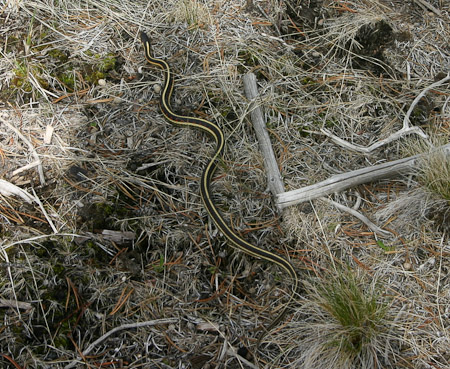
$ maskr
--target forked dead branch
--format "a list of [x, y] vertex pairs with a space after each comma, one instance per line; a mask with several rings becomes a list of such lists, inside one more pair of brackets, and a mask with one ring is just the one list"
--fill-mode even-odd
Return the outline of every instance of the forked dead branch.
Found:
[[415, 126], [411, 126], [410, 119], [411, 114], [418, 103], [425, 96], [426, 92], [443, 84], [450, 80], [450, 74], [446, 74], [448, 75], [437, 81], [426, 88], [414, 99], [405, 115], [402, 128], [398, 131], [393, 133], [388, 137], [376, 142], [369, 146], [365, 147], [351, 143], [333, 134], [327, 128], [322, 128], [321, 131], [335, 142], [345, 148], [351, 150], [367, 154], [370, 153], [379, 148], [403, 137], [407, 135], [416, 134], [420, 136], [424, 140], [428, 139], [428, 135], [419, 127]]
[[[281, 210], [287, 207], [342, 191], [357, 186], [361, 184], [408, 174], [416, 171], [419, 160], [435, 151], [441, 151], [450, 158], [450, 143], [433, 149], [430, 153], [418, 154], [408, 157], [332, 176], [328, 179], [306, 187], [285, 192], [281, 177], [270, 142], [266, 124], [261, 113], [261, 107], [257, 104], [258, 98], [255, 74], [247, 74], [243, 79], [246, 95], [250, 100], [250, 106], [251, 118], [255, 131], [264, 132], [257, 134], [267, 173], [268, 185], [276, 201], [277, 207]], [[415, 98], [404, 119], [402, 129], [385, 139], [381, 140], [367, 148], [363, 148], [349, 143], [333, 135], [327, 131], [329, 136], [337, 143], [348, 149], [368, 153], [384, 145], [405, 135], [418, 132], [423, 138], [428, 138], [419, 127], [410, 127], [409, 118], [414, 107], [427, 91], [441, 85], [450, 79], [449, 75], [426, 88]]]

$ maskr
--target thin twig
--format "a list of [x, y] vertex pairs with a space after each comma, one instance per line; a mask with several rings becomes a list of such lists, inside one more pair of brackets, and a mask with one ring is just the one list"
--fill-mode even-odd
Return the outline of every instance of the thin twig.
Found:
[[17, 369], [22, 369], [22, 367], [13, 359], [9, 356], [5, 354], [0, 354], [0, 356], [1, 356], [7, 360]]
[[405, 130], [409, 128], [410, 120], [409, 118], [415, 107], [428, 91], [437, 87], [450, 80], [450, 74], [449, 72], [446, 76], [430, 85], [420, 92], [417, 96], [413, 101], [406, 114], [403, 121], [403, 128], [401, 129]]
[[58, 232], [53, 222], [49, 216], [42, 203], [38, 197], [33, 187], [32, 189], [34, 196], [34, 200], [36, 201], [45, 217], [48, 223], [51, 227], [54, 233], [57, 234]]
[[259, 367], [255, 365], [237, 353], [234, 348], [230, 348], [226, 349], [226, 351], [227, 354], [234, 357], [238, 360], [240, 364], [242, 363], [246, 365], [248, 367], [254, 369], [258, 369]]
[[355, 210], [339, 203], [330, 199], [326, 198], [321, 198], [321, 200], [326, 202], [334, 206], [338, 209], [348, 213], [360, 220], [362, 222], [374, 232], [384, 237], [388, 237], [392, 236], [392, 232], [386, 231], [379, 227], [362, 214]]
[[410, 126], [410, 116], [415, 107], [423, 96], [430, 90], [437, 87], [450, 79], [450, 73], [447, 76], [425, 88], [413, 101], [404, 118], [403, 122], [403, 126], [400, 130], [381, 140], [367, 147], [351, 143], [340, 138], [332, 133], [327, 128], [322, 128], [321, 132], [332, 139], [336, 143], [351, 150], [364, 153], [369, 153], [381, 147], [406, 135], [413, 134], [418, 134], [421, 138], [427, 139], [428, 135], [424, 133], [420, 127]]
[[42, 163], [39, 156], [36, 151], [34, 147], [28, 139], [17, 129], [7, 121], [1, 117], [0, 116], [0, 121], [10, 128], [13, 131], [18, 135], [20, 139], [26, 143], [33, 156], [38, 164], [37, 164], [39, 176], [41, 184], [42, 185], [46, 184], [45, 183], [45, 179], [42, 166]]
[[424, 0], [414, 0], [414, 2], [415, 2], [424, 9], [427, 10], [428, 10], [434, 13], [438, 16], [441, 16], [441, 12], [436, 8], [432, 5]]
[[[96, 340], [92, 343], [82, 352], [82, 356], [86, 356], [100, 343], [113, 334], [122, 330], [138, 328], [142, 327], [160, 325], [174, 323], [178, 321], [178, 318], [168, 318], [166, 319], [162, 319], [126, 324], [114, 328], [103, 335]], [[73, 367], [77, 364], [76, 360], [71, 363], [65, 366], [65, 369], [68, 369]], [[80, 358], [76, 359], [79, 360]]]
[[33, 307], [32, 306], [30, 303], [19, 301], [14, 300], [0, 299], [0, 307], [19, 308], [17, 309], [29, 310]]

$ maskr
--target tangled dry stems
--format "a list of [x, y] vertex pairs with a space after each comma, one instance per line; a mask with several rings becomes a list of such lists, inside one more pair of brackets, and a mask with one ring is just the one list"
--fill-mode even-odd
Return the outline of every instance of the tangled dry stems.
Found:
[[[43, 164], [45, 186], [34, 167], [12, 175], [35, 159], [28, 145], [3, 124], [0, 129], [1, 177], [31, 192], [33, 187], [54, 227], [54, 233], [38, 204], [27, 205], [15, 197], [1, 197], [2, 272], [0, 282], [0, 298], [33, 304], [31, 310], [0, 308], [3, 324], [0, 328], [0, 352], [10, 353], [21, 365], [31, 368], [97, 365], [116, 367], [243, 367], [343, 367], [444, 367], [449, 364], [448, 230], [439, 229], [429, 213], [443, 208], [422, 195], [428, 184], [441, 183], [432, 177], [418, 176], [418, 182], [388, 181], [358, 189], [362, 204], [358, 209], [398, 234], [397, 238], [380, 240], [359, 223], [320, 201], [288, 210], [281, 221], [265, 191], [263, 163], [247, 119], [248, 107], [240, 82], [243, 72], [256, 71], [265, 113], [287, 189], [314, 183], [336, 173], [403, 156], [405, 144], [395, 142], [367, 157], [337, 147], [320, 132], [321, 127], [354, 144], [367, 146], [399, 129], [412, 100], [441, 72], [450, 70], [448, 50], [448, 9], [442, 8], [442, 17], [408, 11], [381, 1], [324, 2], [319, 19], [298, 21], [296, 27], [279, 1], [255, 2], [250, 10], [243, 1], [209, 2], [172, 0], [163, 2], [54, 1], [3, 1], [0, 13], [5, 22], [0, 62], [0, 85], [3, 101], [1, 115], [30, 141]], [[274, 311], [283, 304], [288, 285], [282, 272], [227, 248], [200, 205], [197, 182], [213, 144], [199, 132], [171, 127], [157, 111], [155, 87], [162, 75], [145, 64], [138, 38], [140, 29], [153, 35], [154, 52], [168, 59], [177, 74], [174, 106], [179, 112], [201, 114], [219, 123], [228, 138], [228, 148], [214, 183], [215, 199], [236, 231], [258, 245], [290, 257], [306, 284], [286, 323], [270, 335], [259, 351], [253, 347], [258, 327], [267, 326]], [[384, 315], [366, 318], [374, 333], [359, 340], [366, 350], [348, 352], [347, 347], [358, 347], [358, 340], [336, 344], [336, 332], [347, 332], [341, 313], [331, 313], [322, 298], [339, 269], [350, 267], [361, 297], [373, 297]], [[449, 100], [447, 84], [430, 93], [413, 116], [412, 124], [422, 126], [430, 136], [448, 143]], [[369, 34], [378, 21], [385, 20], [398, 32], [407, 34], [386, 46], [386, 64], [363, 52], [362, 26]], [[122, 244], [103, 238], [100, 230], [134, 231], [134, 243]], [[173, 323], [121, 330], [99, 342], [98, 338], [119, 326], [168, 318]], [[355, 200], [352, 193], [335, 195], [333, 199], [351, 207]], [[253, 364], [241, 362], [239, 347], [249, 347]], [[42, 144], [47, 126], [54, 128], [50, 144]], [[441, 157], [428, 167], [443, 168]], [[88, 356], [79, 355], [97, 341]], [[367, 314], [370, 309], [362, 303], [360, 312]], [[112, 56], [115, 65], [105, 73]], [[348, 282], [340, 290], [345, 295]]]

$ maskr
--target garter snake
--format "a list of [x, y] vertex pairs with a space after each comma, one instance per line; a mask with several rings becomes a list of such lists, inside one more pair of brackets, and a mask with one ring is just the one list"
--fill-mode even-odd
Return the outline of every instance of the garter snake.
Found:
[[176, 125], [193, 127], [198, 128], [209, 134], [216, 141], [216, 150], [208, 162], [201, 176], [200, 185], [200, 194], [205, 207], [208, 213], [217, 227], [228, 240], [232, 246], [256, 258], [262, 259], [277, 264], [289, 274], [293, 281], [292, 292], [288, 301], [280, 313], [258, 339], [258, 344], [265, 335], [270, 330], [281, 321], [288, 306], [292, 302], [299, 283], [297, 274], [291, 263], [282, 257], [278, 255], [260, 248], [248, 242], [235, 233], [227, 224], [214, 203], [211, 196], [210, 185], [212, 177], [217, 167], [218, 160], [221, 156], [225, 147], [225, 138], [221, 129], [215, 124], [205, 119], [196, 117], [179, 115], [172, 111], [170, 103], [174, 84], [173, 75], [169, 64], [163, 59], [156, 58], [152, 56], [150, 39], [146, 34], [142, 32], [141, 37], [145, 52], [145, 57], [149, 63], [160, 68], [163, 72], [164, 76], [164, 85], [160, 94], [159, 103], [161, 111], [165, 118], [171, 123]]

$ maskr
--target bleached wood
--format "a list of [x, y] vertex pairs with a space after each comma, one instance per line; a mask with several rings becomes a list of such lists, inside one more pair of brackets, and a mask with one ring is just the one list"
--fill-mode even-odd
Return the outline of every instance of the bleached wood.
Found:
[[432, 12], [438, 16], [440, 17], [442, 15], [440, 11], [431, 4], [424, 0], [414, 0], [414, 2], [415, 2], [424, 9]]
[[252, 73], [247, 73], [243, 79], [245, 95], [250, 102], [250, 109], [251, 119], [259, 144], [264, 160], [269, 190], [275, 196], [284, 192], [284, 187], [276, 159], [274, 154], [265, 122], [261, 109], [257, 102], [258, 98], [258, 93], [256, 81], [256, 76]]
[[0, 307], [23, 309], [24, 310], [29, 310], [33, 307], [31, 303], [8, 299], [0, 299]]
[[415, 107], [428, 91], [433, 89], [445, 83], [450, 80], [450, 73], [446, 75], [446, 76], [430, 85], [423, 90], [416, 97], [411, 104], [404, 118], [402, 127], [399, 131], [395, 132], [386, 138], [378, 141], [368, 147], [364, 147], [359, 145], [348, 142], [330, 132], [328, 129], [322, 127], [321, 132], [332, 139], [335, 143], [353, 151], [365, 153], [369, 153], [391, 142], [410, 134], [416, 134], [424, 139], [428, 139], [427, 135], [420, 127], [414, 126], [410, 126], [410, 117]]
[[28, 192], [17, 186], [9, 182], [2, 179], [0, 179], [0, 193], [1, 195], [9, 197], [9, 196], [16, 195], [20, 197], [28, 203], [32, 203], [35, 199]]
[[[391, 177], [411, 172], [417, 164], [418, 160], [429, 153], [425, 154], [420, 154], [397, 160], [340, 174], [332, 176], [328, 179], [318, 183], [295, 190], [282, 193], [276, 196], [276, 204], [280, 210], [288, 206], [297, 204], [333, 193], [342, 191], [360, 184]], [[450, 157], [450, 143], [435, 149], [442, 150]]]

